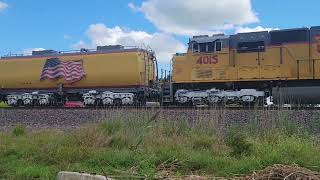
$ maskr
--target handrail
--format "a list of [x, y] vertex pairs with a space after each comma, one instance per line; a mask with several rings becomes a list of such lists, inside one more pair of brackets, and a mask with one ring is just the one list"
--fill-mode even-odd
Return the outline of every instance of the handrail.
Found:
[[[76, 50], [60, 51], [56, 51], [56, 54], [62, 55], [65, 54], [82, 53], [94, 52], [98, 52], [98, 50], [96, 49], [79, 49], [81, 50]], [[1, 58], [19, 57], [34, 56], [44, 56], [42, 55], [32, 55], [32, 53], [21, 53], [11, 54], [12, 53], [5, 55], [1, 56]], [[124, 48], [120, 50], [140, 49], [144, 49], [137, 46], [121, 46]], [[46, 55], [53, 55], [51, 54], [43, 54]], [[113, 50], [112, 48], [110, 51], [114, 51]], [[115, 50], [119, 50], [117, 49], [113, 49]], [[147, 50], [146, 48], [145, 50]], [[86, 51], [83, 51], [84, 50]]]

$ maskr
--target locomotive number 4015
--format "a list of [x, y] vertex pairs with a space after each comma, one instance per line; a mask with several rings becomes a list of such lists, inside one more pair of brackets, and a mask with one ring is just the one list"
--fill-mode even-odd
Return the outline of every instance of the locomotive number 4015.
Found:
[[217, 64], [218, 62], [218, 56], [216, 55], [208, 55], [204, 56], [201, 56], [198, 58], [196, 63], [199, 65], [212, 64]]

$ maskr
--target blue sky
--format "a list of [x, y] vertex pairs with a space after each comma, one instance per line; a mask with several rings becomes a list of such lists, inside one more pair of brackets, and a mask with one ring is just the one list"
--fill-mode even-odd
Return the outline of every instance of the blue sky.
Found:
[[[85, 1], [71, 0], [66, 1], [62, 0], [48, 1], [50, 0], [30, 0], [26, 1], [18, 0], [3, 1], [10, 6], [0, 14], [0, 20], [1, 24], [0, 33], [0, 40], [1, 38], [0, 48], [1, 54], [9, 50], [16, 52], [26, 48], [40, 47], [58, 49], [70, 49], [73, 43], [82, 38], [85, 38], [85, 32], [90, 24], [99, 23], [103, 23], [112, 27], [117, 25], [122, 27], [126, 27], [138, 30], [143, 30], [151, 32], [155, 31], [155, 28], [149, 22], [144, 19], [142, 14], [133, 13], [128, 6], [129, 1], [122, 0], [116, 1], [100, 0]], [[70, 38], [65, 39], [64, 36], [70, 36]]]
[[320, 21], [318, 19], [319, 15], [317, 13], [319, 12], [320, 2], [319, 0], [307, 0], [303, 1], [293, 0], [253, 0], [253, 9], [257, 12], [261, 22], [260, 24], [265, 27], [277, 27], [282, 29], [287, 28], [303, 27], [318, 26], [320, 25]]
[[[206, 33], [213, 34], [219, 32], [231, 33], [241, 31], [250, 31], [292, 28], [305, 26], [307, 27], [320, 25], [318, 12], [320, 5], [320, 0], [307, 0], [303, 1], [285, 0], [189, 0], [94, 0], [87, 1], [71, 0], [57, 0], [53, 1], [45, 0], [0, 0], [0, 55], [25, 52], [29, 51], [34, 48], [39, 48], [61, 50], [69, 50], [84, 47], [92, 48], [96, 45], [111, 44], [139, 45], [140, 43], [151, 44], [160, 58], [162, 64], [167, 64], [172, 53], [179, 51], [185, 51], [188, 38], [192, 35]], [[197, 22], [197, 18], [203, 22]]]

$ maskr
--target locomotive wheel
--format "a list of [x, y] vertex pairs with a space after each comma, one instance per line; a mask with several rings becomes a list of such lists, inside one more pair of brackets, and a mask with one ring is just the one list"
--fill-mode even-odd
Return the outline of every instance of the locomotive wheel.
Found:
[[218, 107], [222, 105], [223, 104], [221, 98], [217, 96], [210, 96], [208, 100], [207, 99], [207, 104], [212, 107], [218, 106], [216, 107]]

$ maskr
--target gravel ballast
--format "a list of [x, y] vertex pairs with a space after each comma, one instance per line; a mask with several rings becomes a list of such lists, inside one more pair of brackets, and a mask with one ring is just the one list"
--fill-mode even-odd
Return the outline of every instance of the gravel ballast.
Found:
[[297, 124], [301, 124], [312, 127], [316, 125], [320, 125], [320, 110], [238, 110], [218, 110], [214, 109], [210, 110], [199, 110], [181, 109], [171, 110], [129, 109], [50, 109], [0, 109], [0, 130], [8, 130], [17, 125], [23, 125], [30, 129], [46, 129], [50, 128], [64, 130], [75, 129], [87, 124], [96, 123], [112, 119], [116, 119], [119, 118], [127, 120], [132, 120], [142, 118], [149, 118], [158, 111], [161, 111], [158, 120], [167, 120], [171, 121], [186, 120], [189, 122], [194, 123], [201, 121], [211, 121], [223, 128], [230, 126], [233, 123], [245, 124], [250, 123], [260, 124], [262, 126], [271, 126], [285, 120], [285, 122], [292, 122]]

